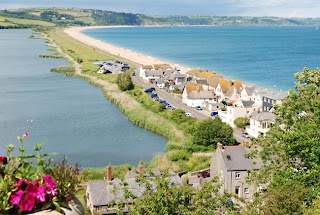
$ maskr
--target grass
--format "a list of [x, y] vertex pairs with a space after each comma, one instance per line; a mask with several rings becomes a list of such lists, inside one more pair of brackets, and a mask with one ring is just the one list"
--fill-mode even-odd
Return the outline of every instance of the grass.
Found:
[[0, 16], [0, 21], [14, 24], [23, 25], [34, 25], [47, 27], [51, 27], [55, 26], [55, 24], [48, 22], [37, 20], [23, 19], [7, 17]]
[[[103, 93], [107, 99], [116, 104], [123, 113], [127, 116], [130, 121], [136, 125], [157, 133], [168, 139], [166, 154], [156, 157], [150, 162], [150, 167], [157, 168], [163, 170], [169, 168], [178, 171], [196, 168], [202, 165], [208, 165], [208, 162], [203, 163], [200, 159], [197, 164], [197, 159], [192, 159], [192, 154], [186, 150], [185, 146], [188, 141], [185, 135], [185, 133], [174, 120], [170, 119], [170, 111], [166, 110], [162, 111], [159, 109], [159, 105], [145, 94], [140, 86], [135, 86], [135, 89], [131, 91], [125, 92], [120, 91], [115, 83], [117, 75], [109, 75], [97, 74], [98, 66], [90, 63], [94, 61], [104, 61], [118, 59], [128, 63], [128, 61], [88, 46], [75, 40], [64, 33], [62, 29], [53, 29], [47, 33], [50, 39], [51, 39], [66, 53], [76, 60], [81, 63], [83, 75], [79, 77], [86, 79], [92, 84], [102, 88]], [[68, 71], [68, 69], [58, 69], [58, 71]], [[84, 75], [91, 75], [89, 77]], [[131, 69], [133, 66], [131, 63]]]

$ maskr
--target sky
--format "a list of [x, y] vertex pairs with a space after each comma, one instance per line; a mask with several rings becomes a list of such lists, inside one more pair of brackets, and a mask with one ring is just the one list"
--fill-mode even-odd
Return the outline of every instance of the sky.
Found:
[[0, 0], [0, 9], [24, 8], [37, 7], [74, 7], [92, 9], [100, 9], [121, 12], [139, 13], [153, 15], [206, 15], [245, 16], [266, 16], [289, 17], [320, 17], [320, 0]]

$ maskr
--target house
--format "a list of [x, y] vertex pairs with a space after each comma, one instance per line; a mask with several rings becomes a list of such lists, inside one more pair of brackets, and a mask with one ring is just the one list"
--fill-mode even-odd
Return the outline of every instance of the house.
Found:
[[283, 104], [282, 103], [281, 100], [287, 96], [288, 96], [288, 92], [286, 91], [269, 91], [263, 96], [262, 107], [262, 111], [270, 111], [274, 105], [274, 104], [279, 105]]
[[233, 128], [234, 128], [237, 126], [234, 124], [234, 120], [240, 117], [246, 117], [248, 113], [247, 108], [243, 107], [241, 107], [227, 106], [226, 111], [220, 110], [218, 111], [218, 115], [222, 121], [228, 124]]
[[271, 124], [273, 124], [275, 120], [275, 116], [273, 113], [264, 111], [259, 113], [258, 112], [254, 112], [250, 117], [250, 127], [248, 132], [249, 134], [250, 135], [256, 138], [257, 138], [260, 136], [265, 136], [269, 129]]
[[177, 71], [170, 70], [166, 70], [164, 74], [164, 78], [163, 79], [172, 85], [184, 85], [187, 81], [187, 76], [186, 74], [182, 74]]
[[143, 74], [145, 75], [141, 76], [144, 80], [151, 82], [157, 81], [156, 80], [161, 78], [163, 74], [163, 71], [159, 70], [146, 70]]
[[255, 171], [259, 170], [262, 164], [261, 159], [253, 160], [245, 156], [250, 152], [245, 147], [241, 146], [224, 146], [220, 143], [217, 144], [217, 149], [211, 159], [210, 166], [210, 173], [211, 177], [218, 176], [219, 180], [222, 185], [220, 189], [221, 193], [225, 192], [233, 193], [247, 200], [251, 200], [254, 194], [257, 190], [257, 185], [247, 183], [247, 178], [249, 175], [249, 170]]
[[144, 78], [145, 76], [145, 71], [154, 70], [153, 65], [141, 65], [140, 70], [140, 77], [146, 79]]
[[240, 95], [240, 99], [246, 101], [252, 101], [253, 99], [252, 97], [254, 92], [256, 88], [255, 85], [251, 85], [253, 86], [247, 86], [242, 89]]
[[220, 79], [215, 91], [215, 92], [218, 97], [219, 101], [224, 100], [229, 100], [234, 101], [239, 99], [240, 97], [240, 93], [243, 87], [241, 82], [236, 80], [235, 81], [233, 80]]
[[182, 102], [186, 104], [187, 106], [191, 107], [202, 106], [206, 103], [215, 103], [216, 98], [214, 94], [212, 92], [206, 91], [203, 89], [203, 85], [195, 85], [188, 83], [186, 84], [185, 84], [182, 95]]
[[223, 78], [221, 75], [217, 74], [214, 76], [210, 77], [206, 79], [208, 83], [209, 87], [209, 90], [211, 90], [215, 92], [220, 80]]
[[254, 111], [258, 111], [258, 109], [256, 109], [254, 105], [256, 103], [253, 101], [248, 101], [238, 100], [238, 101], [234, 103], [236, 107], [239, 107], [246, 108], [247, 112], [247, 116], [251, 115]]
[[[140, 198], [147, 189], [144, 184], [139, 183], [138, 176], [144, 176], [151, 186], [151, 189], [155, 190], [156, 188], [155, 182], [151, 180], [157, 176], [162, 176], [161, 172], [157, 169], [152, 170], [150, 173], [145, 173], [141, 165], [138, 166], [138, 171], [128, 170], [123, 180], [116, 178], [112, 179], [112, 169], [110, 165], [107, 168], [107, 175], [105, 180], [91, 181], [87, 183], [86, 195], [87, 205], [92, 214], [119, 214], [118, 208], [114, 205], [118, 204], [122, 204], [122, 213], [128, 213], [128, 209], [133, 202], [133, 198], [125, 198], [125, 192], [128, 191], [132, 193], [136, 198]], [[167, 178], [172, 184], [182, 184], [181, 178], [175, 173], [173, 171], [169, 171]]]

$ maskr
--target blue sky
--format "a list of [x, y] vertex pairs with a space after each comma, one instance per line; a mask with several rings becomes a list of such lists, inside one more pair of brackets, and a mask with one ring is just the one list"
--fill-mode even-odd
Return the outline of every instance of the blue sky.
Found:
[[291, 17], [320, 17], [320, 0], [0, 0], [0, 9], [22, 8], [29, 7], [43, 7], [47, 6], [64, 7], [74, 7], [109, 10], [113, 11], [139, 13], [159, 15], [225, 15], [230, 16], [234, 15], [249, 16], [268, 16]]

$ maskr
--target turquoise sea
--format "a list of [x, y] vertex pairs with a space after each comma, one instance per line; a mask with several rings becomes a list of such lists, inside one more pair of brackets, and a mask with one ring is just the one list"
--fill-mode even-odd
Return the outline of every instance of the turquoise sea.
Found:
[[40, 54], [48, 53], [44, 40], [28, 39], [31, 34], [31, 30], [0, 30], [0, 151], [0, 155], [6, 155], [6, 145], [14, 144], [17, 150], [19, 143], [16, 137], [26, 132], [30, 134], [25, 140], [25, 145], [29, 154], [35, 145], [45, 139], [46, 143], [43, 148], [43, 152], [60, 152], [59, 159], [66, 155], [71, 163], [77, 162], [86, 167], [103, 167], [109, 164], [116, 165], [127, 163], [137, 166], [140, 160], [149, 161], [157, 154], [163, 153], [166, 143], [164, 138], [156, 134], [133, 125], [114, 104], [106, 100], [100, 89], [93, 86], [83, 79], [68, 77], [62, 74], [50, 72], [50, 68], [66, 65], [65, 61], [61, 59], [38, 58]]
[[89, 36], [119, 46], [155, 57], [164, 60], [193, 68], [200, 68], [219, 72], [227, 78], [241, 80], [245, 83], [250, 84], [256, 84], [257, 86], [284, 90], [293, 89], [293, 84], [295, 80], [293, 74], [307, 67], [314, 69], [320, 66], [320, 31], [313, 27], [230, 27], [196, 26], [179, 27], [175, 26], [171, 27], [142, 27], [93, 29], [82, 31]]

